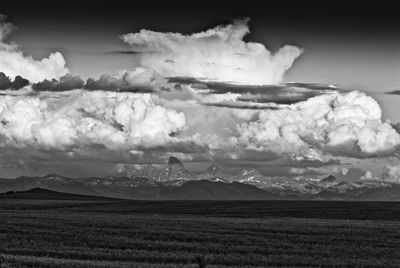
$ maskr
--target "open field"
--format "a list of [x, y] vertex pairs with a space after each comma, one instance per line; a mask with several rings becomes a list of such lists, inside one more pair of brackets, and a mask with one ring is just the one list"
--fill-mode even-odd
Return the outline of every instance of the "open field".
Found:
[[400, 266], [400, 203], [366, 202], [263, 201], [106, 201], [102, 202], [92, 201], [36, 201], [32, 204], [29, 200], [0, 200], [0, 246], [1, 262], [4, 267], [194, 267], [234, 267], [301, 266], [306, 267], [331, 266], [335, 265], [396, 267]]

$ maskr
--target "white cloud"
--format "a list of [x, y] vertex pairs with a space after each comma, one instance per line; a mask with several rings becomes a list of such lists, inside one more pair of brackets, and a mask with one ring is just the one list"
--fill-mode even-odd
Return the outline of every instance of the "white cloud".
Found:
[[379, 178], [374, 176], [371, 171], [365, 171], [363, 175], [361, 176], [359, 180], [362, 181], [379, 181]]
[[[15, 92], [0, 96], [0, 139], [3, 145], [20, 147], [33, 146], [46, 149], [71, 150], [71, 148], [89, 148], [100, 144], [111, 150], [121, 150], [145, 157], [146, 150], [157, 150], [168, 153], [179, 152], [210, 159], [246, 159], [260, 152], [275, 157], [290, 156], [297, 161], [328, 161], [332, 155], [342, 156], [365, 157], [370, 155], [387, 154], [395, 150], [400, 143], [400, 135], [387, 123], [381, 121], [381, 111], [379, 105], [371, 98], [360, 92], [355, 91], [348, 93], [333, 92], [290, 105], [277, 105], [278, 109], [261, 110], [206, 106], [203, 102], [228, 100], [235, 102], [236, 95], [229, 94], [220, 96], [208, 95], [200, 97], [194, 92], [180, 94], [155, 90], [156, 94], [123, 92], [73, 90], [62, 92], [41, 91], [36, 94], [27, 91]], [[176, 92], [183, 92], [185, 87]]]
[[283, 153], [288, 152], [298, 152], [302, 157], [306, 148], [312, 147], [336, 154], [359, 156], [373, 154], [386, 153], [394, 150], [400, 143], [400, 135], [393, 129], [389, 123], [381, 121], [381, 109], [375, 100], [361, 92], [354, 91], [349, 93], [342, 93], [336, 92], [311, 98], [306, 101], [291, 105], [289, 107], [278, 110], [269, 110], [260, 112], [258, 120], [242, 123], [238, 128], [240, 135], [237, 142], [244, 144], [248, 148], [258, 150], [270, 150]]
[[214, 80], [250, 84], [275, 84], [280, 82], [285, 72], [289, 69], [296, 58], [301, 54], [302, 50], [294, 46], [287, 45], [281, 48], [275, 53], [271, 53], [263, 44], [243, 41], [243, 37], [249, 33], [248, 20], [238, 20], [232, 24], [216, 27], [203, 32], [187, 35], [176, 33], [164, 33], [142, 30], [137, 33], [126, 34], [121, 37], [123, 41], [130, 45], [134, 51], [144, 52], [141, 56], [141, 62], [144, 67], [153, 69], [165, 77], [180, 76], [196, 77]]
[[388, 165], [384, 174], [383, 175], [383, 180], [389, 182], [391, 182], [400, 183], [400, 165]]
[[388, 166], [384, 167], [383, 172], [378, 176], [374, 176], [374, 174], [370, 171], [365, 171], [363, 175], [360, 178], [361, 181], [375, 181], [379, 182], [396, 183], [400, 183], [400, 165], [386, 165]]
[[120, 92], [75, 90], [64, 92], [43, 92], [33, 95], [28, 92], [11, 95], [0, 96], [0, 133], [3, 143], [19, 146], [33, 145], [41, 147], [63, 149], [76, 146], [89, 146], [99, 144], [111, 149], [124, 148], [128, 150], [161, 146], [165, 150], [178, 144], [195, 144], [212, 155], [222, 151], [241, 159], [241, 152], [245, 150], [267, 152], [279, 155], [289, 155], [298, 160], [326, 161], [326, 153], [336, 155], [347, 155], [359, 157], [378, 154], [386, 154], [394, 150], [400, 143], [400, 135], [387, 123], [381, 121], [381, 112], [378, 104], [371, 98], [360, 92], [341, 93], [337, 92], [319, 96], [297, 104], [281, 106], [279, 110], [252, 110], [204, 106], [201, 99], [165, 99], [163, 94], [157, 94]]
[[122, 79], [128, 83], [131, 87], [144, 88], [154, 89], [158, 89], [163, 86], [167, 86], [167, 83], [165, 79], [164, 79], [158, 74], [155, 71], [141, 67], [138, 67], [131, 71], [121, 71], [119, 75], [121, 80]]
[[153, 70], [140, 67], [138, 67], [133, 70], [122, 70], [118, 71], [115, 75], [109, 75], [105, 74], [101, 75], [99, 79], [96, 80], [89, 78], [84, 88], [91, 90], [120, 91], [140, 92], [147, 91], [159, 91], [168, 87], [172, 85], [167, 85], [167, 80], [163, 78]]
[[186, 119], [184, 114], [158, 104], [159, 100], [156, 96], [148, 94], [138, 94], [97, 91], [93, 92], [86, 92], [78, 90], [64, 93], [49, 92], [33, 96], [29, 95], [0, 96], [0, 117], [1, 123], [0, 132], [2, 143], [7, 145], [12, 144], [18, 147], [33, 146], [49, 149], [59, 149], [64, 150], [72, 147], [83, 146], [102, 145], [110, 149], [124, 148], [128, 150], [137, 147], [149, 147], [163, 145], [173, 140], [170, 134], [181, 130], [185, 127]]
[[24, 55], [22, 51], [14, 44], [6, 43], [6, 39], [14, 27], [12, 24], [4, 22], [5, 17], [0, 15], [0, 71], [13, 78], [18, 75], [19, 75], [33, 82], [38, 82], [47, 79], [59, 78], [69, 72], [65, 65], [66, 63], [64, 57], [58, 52], [52, 53], [46, 58], [40, 60], [36, 60], [29, 56]]

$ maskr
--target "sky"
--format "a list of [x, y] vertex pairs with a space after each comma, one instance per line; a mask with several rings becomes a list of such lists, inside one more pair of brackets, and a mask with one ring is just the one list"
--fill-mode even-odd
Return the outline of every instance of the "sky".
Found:
[[[84, 4], [71, 1], [42, 1], [38, 3], [6, 3], [1, 5], [0, 14], [4, 15], [0, 70], [12, 80], [18, 75], [30, 82], [22, 88], [2, 93], [2, 156], [0, 160], [4, 176], [55, 173], [77, 176], [122, 174], [148, 163], [163, 164], [170, 155], [177, 155], [194, 172], [200, 172], [213, 162], [232, 172], [245, 167], [255, 167], [263, 173], [273, 176], [317, 175], [331, 173], [344, 178], [357, 179], [369, 169], [377, 177], [388, 171], [388, 166], [397, 166], [400, 137], [396, 129], [391, 126], [400, 122], [399, 108], [400, 94], [385, 94], [400, 89], [400, 24], [396, 9], [388, 5], [365, 4], [352, 6], [344, 2], [321, 4], [311, 3], [270, 3], [263, 7], [253, 2], [239, 3], [203, 1], [189, 4], [172, 1], [159, 5], [121, 1], [105, 4]], [[63, 82], [41, 83], [45, 79]]]
[[26, 52], [37, 57], [41, 57], [57, 49], [67, 58], [70, 70], [85, 77], [97, 76], [101, 73], [116, 71], [124, 67], [131, 67], [134, 63], [124, 55], [110, 54], [106, 57], [99, 57], [98, 53], [104, 53], [128, 49], [117, 37], [123, 33], [134, 32], [144, 28], [156, 31], [188, 33], [198, 32], [216, 25], [226, 23], [237, 17], [251, 17], [251, 33], [247, 39], [265, 44], [271, 50], [286, 44], [292, 44], [304, 48], [307, 54], [300, 58], [293, 69], [285, 77], [285, 81], [341, 83], [355, 87], [364, 87], [378, 91], [385, 91], [389, 89], [396, 89], [399, 85], [398, 60], [400, 56], [400, 38], [397, 14], [390, 6], [377, 7], [373, 4], [365, 4], [358, 6], [328, 4], [323, 6], [313, 6], [313, 4], [296, 4], [289, 7], [283, 4], [272, 4], [268, 7], [255, 6], [250, 2], [248, 7], [243, 7], [238, 4], [228, 5], [222, 1], [217, 5], [206, 1], [190, 6], [184, 6], [172, 1], [172, 7], [166, 4], [161, 6], [144, 6], [117, 1], [115, 5], [75, 5], [70, 1], [56, 1], [57, 5], [48, 5], [45, 1], [40, 4], [36, 3], [26, 3], [25, 5], [5, 4], [3, 11], [18, 28], [13, 34], [13, 40], [22, 46]]
[[[286, 73], [283, 81], [332, 83], [348, 88], [379, 93], [395, 90], [400, 87], [400, 38], [398, 14], [388, 5], [379, 5], [365, 3], [353, 6], [345, 3], [337, 2], [324, 5], [313, 3], [291, 3], [289, 7], [284, 4], [272, 3], [265, 7], [250, 2], [247, 6], [222, 1], [217, 4], [210, 1], [204, 1], [187, 6], [173, 1], [160, 5], [149, 5], [117, 1], [115, 5], [106, 5], [76, 4], [70, 1], [56, 1], [57, 8], [46, 0], [39, 3], [27, 3], [23, 5], [8, 3], [4, 4], [2, 10], [18, 28], [13, 34], [12, 39], [20, 45], [26, 53], [38, 58], [43, 57], [53, 51], [60, 51], [67, 58], [69, 70], [85, 78], [96, 77], [104, 73], [112, 73], [122, 69], [134, 68], [138, 63], [134, 55], [112, 53], [128, 49], [117, 37], [124, 33], [137, 31], [143, 28], [159, 31], [168, 31], [186, 33], [197, 32], [215, 25], [226, 23], [237, 17], [251, 17], [251, 33], [247, 39], [265, 44], [269, 49], [276, 49], [285, 44], [291, 44], [304, 48], [305, 54], [297, 60], [296, 66]], [[400, 115], [385, 107], [393, 105], [391, 99], [385, 96], [378, 96], [378, 100], [384, 104], [384, 117], [396, 122], [400, 121]]]

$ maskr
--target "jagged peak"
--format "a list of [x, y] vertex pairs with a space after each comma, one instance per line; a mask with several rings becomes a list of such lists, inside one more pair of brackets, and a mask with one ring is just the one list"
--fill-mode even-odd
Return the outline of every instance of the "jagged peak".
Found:
[[62, 178], [60, 177], [64, 177], [62, 176], [54, 173], [50, 173], [42, 177], [45, 178], [58, 177]]
[[251, 174], [252, 175], [261, 175], [257, 170], [253, 168], [248, 168], [250, 169], [242, 169], [239, 174], [243, 176], [246, 176]]
[[219, 170], [219, 167], [214, 164], [213, 164], [209, 166], [207, 170], [207, 173], [211, 175], [215, 175]]
[[320, 180], [320, 182], [327, 182], [325, 183], [330, 182], [335, 182], [336, 180], [335, 176], [331, 175], [329, 175], [329, 176]]
[[60, 181], [65, 182], [71, 180], [71, 178], [63, 176], [56, 174], [48, 174], [46, 175], [41, 177], [37, 177], [38, 180], [43, 181], [49, 180], [50, 181]]
[[173, 156], [172, 155], [169, 159], [168, 164], [171, 165], [181, 165], [183, 166], [182, 162], [177, 158]]

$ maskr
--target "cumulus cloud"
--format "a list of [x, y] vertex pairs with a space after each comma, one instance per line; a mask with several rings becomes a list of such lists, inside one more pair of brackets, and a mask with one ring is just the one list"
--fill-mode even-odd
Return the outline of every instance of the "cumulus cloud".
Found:
[[392, 126], [400, 135], [400, 123], [396, 123], [398, 124], [392, 124]]
[[100, 145], [110, 149], [122, 149], [127, 150], [137, 147], [149, 147], [163, 145], [173, 140], [171, 133], [179, 132], [185, 127], [186, 119], [183, 113], [167, 108], [160, 104], [158, 98], [149, 94], [135, 94], [95, 91], [97, 92], [86, 92], [78, 90], [66, 93], [55, 96], [55, 92], [38, 95], [26, 95], [4, 96], [0, 97], [0, 119], [1, 123], [0, 132], [2, 145], [21, 147], [32, 146], [40, 148], [66, 150], [72, 147]]
[[7, 76], [2, 72], [0, 72], [0, 90], [9, 89], [11, 86], [11, 81], [9, 77]]
[[121, 91], [140, 92], [145, 92], [156, 91], [161, 90], [168, 87], [167, 82], [158, 74], [152, 70], [140, 67], [139, 67], [134, 70], [130, 71], [121, 71], [115, 75], [101, 75], [99, 79], [97, 80], [90, 78], [87, 81], [85, 88], [89, 90]]
[[252, 42], [246, 42], [242, 39], [249, 33], [248, 19], [236, 21], [232, 24], [216, 27], [203, 32], [186, 35], [178, 33], [163, 33], [146, 30], [142, 30], [137, 33], [131, 33], [121, 36], [122, 40], [131, 46], [133, 51], [141, 52], [141, 63], [144, 67], [153, 69], [165, 77], [184, 76], [201, 78], [213, 80], [249, 84], [275, 84], [280, 82], [285, 72], [290, 68], [294, 61], [302, 52], [298, 47], [287, 45], [272, 54], [263, 44]]
[[22, 51], [14, 44], [6, 43], [7, 38], [14, 28], [14, 26], [10, 23], [5, 22], [5, 16], [0, 15], [0, 71], [13, 78], [19, 75], [33, 82], [38, 82], [47, 79], [59, 78], [68, 72], [68, 70], [65, 65], [66, 63], [64, 57], [58, 52], [52, 53], [46, 58], [40, 60], [36, 60], [29, 56], [24, 55]]
[[20, 89], [28, 85], [29, 85], [29, 81], [20, 76], [19, 75], [15, 77], [14, 81], [13, 81], [7, 76], [2, 72], [0, 72], [0, 90], [11, 89], [16, 89], [14, 90]]
[[379, 179], [379, 178], [374, 176], [371, 171], [365, 171], [361, 177], [358, 179], [361, 181], [378, 181]]
[[29, 80], [26, 79], [18, 75], [17, 75], [14, 80], [11, 84], [11, 89], [20, 89], [28, 85], [29, 85]]
[[[290, 105], [278, 106], [278, 109], [259, 110], [212, 106], [206, 105], [210, 97], [184, 97], [179, 100], [179, 94], [160, 91], [159, 94], [123, 92], [72, 90], [59, 92], [51, 91], [41, 91], [33, 95], [28, 92], [11, 95], [0, 95], [0, 137], [3, 145], [20, 147], [33, 146], [39, 148], [65, 150], [81, 147], [101, 146], [111, 149], [128, 151], [139, 156], [143, 154], [143, 150], [155, 154], [162, 152], [182, 152], [194, 159], [198, 158], [219, 159], [247, 159], [253, 155], [262, 154], [264, 158], [290, 156], [299, 161], [330, 161], [326, 155], [344, 155], [362, 158], [368, 156], [393, 152], [400, 143], [400, 135], [387, 123], [381, 121], [381, 111], [379, 105], [371, 98], [360, 92], [341, 93], [335, 92], [311, 98], [305, 101]], [[226, 100], [212, 99], [215, 102]]]
[[397, 183], [400, 183], [400, 165], [388, 165], [386, 168], [386, 170], [383, 175], [383, 180], [385, 181]]
[[374, 176], [371, 171], [365, 171], [364, 174], [360, 177], [360, 181], [374, 181], [378, 182], [395, 183], [400, 183], [400, 166], [398, 165], [389, 165], [384, 168], [384, 169], [383, 173], [379, 176]]
[[257, 150], [273, 150], [283, 152], [300, 152], [300, 155], [304, 155], [303, 148], [313, 148], [334, 154], [363, 156], [392, 152], [400, 143], [400, 135], [393, 129], [389, 123], [380, 121], [382, 113], [378, 104], [375, 100], [361, 92], [356, 91], [348, 93], [340, 93], [336, 92], [312, 98], [306, 101], [291, 105], [285, 109], [261, 111], [256, 121], [243, 123], [238, 127], [240, 134], [238, 141], [249, 148]]

